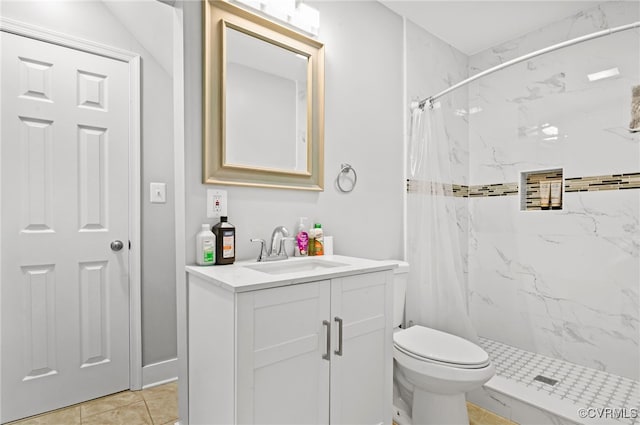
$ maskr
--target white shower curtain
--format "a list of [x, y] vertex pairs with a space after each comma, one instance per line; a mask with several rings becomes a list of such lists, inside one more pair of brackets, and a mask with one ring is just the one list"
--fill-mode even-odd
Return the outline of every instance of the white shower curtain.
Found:
[[477, 341], [477, 334], [468, 315], [465, 280], [460, 247], [460, 233], [453, 194], [449, 141], [445, 129], [442, 110], [437, 103], [433, 108], [425, 105], [425, 110], [416, 107], [412, 112], [409, 157], [411, 188], [408, 198], [408, 258], [410, 270], [406, 301], [406, 320], [408, 324], [417, 324], [454, 334], [473, 341]]

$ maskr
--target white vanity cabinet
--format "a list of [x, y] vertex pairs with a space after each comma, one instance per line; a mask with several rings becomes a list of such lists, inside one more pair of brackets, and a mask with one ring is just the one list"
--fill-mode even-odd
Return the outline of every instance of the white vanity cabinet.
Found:
[[343, 322], [342, 355], [332, 351], [330, 380], [330, 424], [391, 424], [392, 408], [393, 352], [393, 328], [392, 324], [393, 312], [393, 276], [390, 272], [364, 274], [332, 280], [331, 316], [335, 325], [340, 318]]
[[391, 424], [392, 382], [392, 319], [393, 297], [391, 264], [387, 269], [373, 270], [353, 268], [340, 274], [336, 269], [322, 276], [310, 275], [297, 284], [287, 280], [282, 287], [272, 281], [266, 289], [250, 287], [243, 291], [231, 291], [197, 275], [189, 274], [188, 282], [189, 314], [189, 424]]

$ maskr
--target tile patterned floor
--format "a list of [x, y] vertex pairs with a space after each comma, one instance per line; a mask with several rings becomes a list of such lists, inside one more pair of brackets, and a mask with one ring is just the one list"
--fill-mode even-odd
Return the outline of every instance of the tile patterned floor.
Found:
[[177, 420], [177, 381], [140, 391], [125, 391], [58, 410], [7, 424], [8, 425], [173, 425]]
[[[640, 404], [640, 382], [619, 376], [530, 352], [484, 338], [480, 338], [480, 345], [487, 351], [496, 367], [496, 373], [503, 377], [520, 383], [535, 390], [546, 393], [550, 397], [581, 407], [592, 408], [612, 408], [625, 409], [638, 408]], [[621, 424], [630, 425], [640, 425], [640, 418], [617, 419]], [[533, 379], [539, 375], [557, 380], [557, 384], [551, 385]]]
[[467, 407], [470, 425], [517, 425], [516, 423], [495, 414], [476, 405], [472, 403], [467, 402]]
[[[470, 402], [466, 402], [469, 420], [469, 425], [518, 425], [518, 424], [495, 414]], [[391, 425], [398, 425], [398, 423], [394, 420]]]
[[[177, 383], [175, 382], [135, 392], [129, 391], [122, 392], [69, 407], [7, 424], [8, 425], [173, 425], [177, 420]], [[510, 421], [494, 414], [471, 403], [467, 403], [470, 425], [518, 425]]]

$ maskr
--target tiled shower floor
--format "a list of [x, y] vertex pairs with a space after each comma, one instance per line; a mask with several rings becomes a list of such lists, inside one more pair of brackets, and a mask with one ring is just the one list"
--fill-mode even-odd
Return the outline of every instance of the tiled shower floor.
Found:
[[[544, 398], [537, 397], [543, 401], [547, 396], [555, 405], [557, 401], [574, 406], [566, 410], [577, 413], [580, 408], [605, 409], [626, 409], [627, 417], [618, 419], [619, 423], [629, 425], [640, 425], [640, 418], [634, 416], [632, 409], [640, 409], [640, 385], [637, 381], [530, 352], [484, 338], [480, 338], [480, 344], [490, 356], [496, 367], [496, 372], [498, 376], [517, 383], [535, 392]], [[533, 379], [539, 375], [556, 380], [558, 384], [550, 385]], [[545, 404], [537, 407], [545, 408]], [[577, 416], [569, 419], [577, 420]]]

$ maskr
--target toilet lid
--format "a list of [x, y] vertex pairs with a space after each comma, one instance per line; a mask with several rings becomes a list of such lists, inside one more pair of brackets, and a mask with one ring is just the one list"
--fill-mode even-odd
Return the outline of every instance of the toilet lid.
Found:
[[393, 334], [394, 343], [403, 350], [415, 356], [423, 358], [456, 365], [473, 366], [480, 366], [489, 363], [489, 356], [484, 350], [475, 344], [467, 340], [457, 336], [436, 330], [421, 326], [413, 326], [403, 331]]

